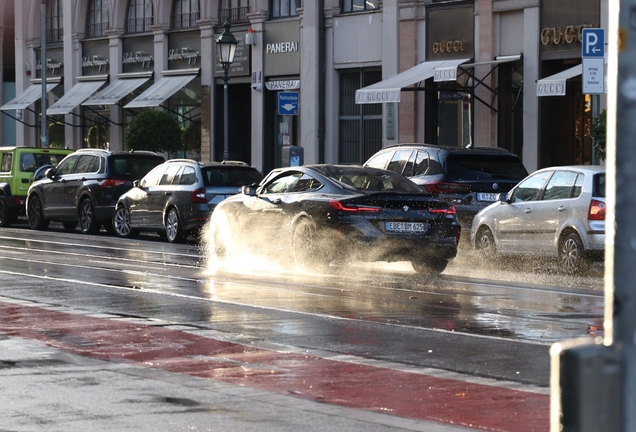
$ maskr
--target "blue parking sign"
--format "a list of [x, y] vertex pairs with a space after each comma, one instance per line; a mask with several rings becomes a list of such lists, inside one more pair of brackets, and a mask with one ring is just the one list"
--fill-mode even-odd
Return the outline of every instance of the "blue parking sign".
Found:
[[278, 92], [278, 115], [298, 115], [299, 111], [299, 92]]
[[601, 28], [584, 28], [582, 31], [583, 42], [582, 47], [582, 57], [585, 58], [603, 58], [605, 53], [605, 44], [604, 40], [605, 30]]

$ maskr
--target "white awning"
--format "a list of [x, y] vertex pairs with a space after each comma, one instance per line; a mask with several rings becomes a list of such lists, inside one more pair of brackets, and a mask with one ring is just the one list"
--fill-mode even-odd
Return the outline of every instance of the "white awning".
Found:
[[537, 81], [537, 96], [564, 96], [566, 93], [566, 81], [569, 79], [582, 74], [582, 63], [566, 70]]
[[124, 106], [124, 108], [132, 108], [155, 107], [160, 105], [167, 99], [181, 89], [196, 77], [198, 75], [178, 75], [176, 76], [171, 76], [163, 77], [131, 102]]
[[134, 79], [119, 79], [114, 82], [98, 93], [92, 96], [81, 104], [85, 106], [90, 105], [113, 105], [118, 103], [119, 101], [149, 80], [149, 78], [136, 78]]
[[[42, 88], [41, 84], [34, 84], [30, 86], [23, 92], [20, 95], [8, 102], [0, 108], [3, 111], [8, 110], [12, 110], [25, 109], [32, 104], [41, 98], [42, 94]], [[47, 93], [53, 90], [59, 83], [46, 83], [46, 91]]]
[[102, 80], [97, 81], [92, 81], [78, 82], [63, 96], [55, 103], [47, 109], [47, 115], [61, 115], [70, 113], [85, 100], [98, 90], [106, 81]]
[[465, 64], [469, 59], [465, 59], [424, 62], [392, 77], [386, 79], [380, 82], [356, 91], [356, 104], [371, 103], [400, 102], [400, 97], [401, 89], [433, 77], [435, 82], [452, 81], [456, 81], [458, 76], [457, 72], [458, 66], [464, 69], [482, 66], [495, 66], [500, 64], [521, 60], [521, 54], [515, 55], [499, 56], [492, 61], [480, 62]]
[[460, 64], [470, 59], [459, 59], [457, 60], [433, 61], [421, 63], [405, 71], [372, 85], [363, 88], [356, 91], [356, 104], [369, 103], [376, 103], [399, 102], [400, 98], [401, 89], [435, 76], [438, 69], [438, 74], [442, 79], [446, 72], [456, 68]]

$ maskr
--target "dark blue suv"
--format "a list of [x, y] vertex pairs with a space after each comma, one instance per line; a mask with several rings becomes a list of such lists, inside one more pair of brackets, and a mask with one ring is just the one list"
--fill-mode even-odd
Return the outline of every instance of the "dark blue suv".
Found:
[[51, 221], [61, 221], [66, 230], [73, 231], [79, 223], [81, 233], [97, 233], [103, 224], [108, 231], [112, 231], [111, 221], [118, 198], [133, 186], [133, 181], [140, 179], [156, 166], [164, 162], [164, 158], [152, 152], [142, 151], [118, 152], [96, 149], [81, 149], [64, 158], [57, 167], [48, 169], [44, 178], [34, 182], [29, 188], [27, 196], [27, 215], [31, 228], [41, 230], [46, 229]]

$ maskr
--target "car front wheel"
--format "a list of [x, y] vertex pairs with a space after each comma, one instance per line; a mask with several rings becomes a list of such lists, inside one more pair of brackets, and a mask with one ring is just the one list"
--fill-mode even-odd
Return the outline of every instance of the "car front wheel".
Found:
[[47, 229], [50, 223], [50, 220], [45, 218], [43, 214], [42, 205], [39, 196], [35, 195], [28, 200], [27, 208], [27, 212], [29, 224], [32, 229], [39, 230], [43, 230]]
[[173, 206], [169, 211], [166, 217], [165, 222], [166, 237], [170, 243], [180, 243], [185, 239], [185, 235], [183, 230], [180, 224], [179, 217], [176, 209]]
[[112, 228], [115, 234], [120, 237], [126, 238], [130, 238], [134, 237], [138, 233], [132, 229], [131, 224], [130, 214], [128, 210], [124, 205], [120, 205], [115, 211], [112, 222]]
[[443, 272], [446, 268], [448, 264], [448, 260], [439, 258], [430, 258], [432, 259], [427, 259], [412, 261], [411, 263], [414, 269], [418, 274], [427, 275], [438, 275]]
[[328, 266], [328, 262], [321, 247], [317, 229], [314, 223], [306, 219], [302, 219], [296, 225], [293, 231], [292, 242], [292, 253], [294, 262], [298, 267], [307, 269], [311, 268], [321, 270]]

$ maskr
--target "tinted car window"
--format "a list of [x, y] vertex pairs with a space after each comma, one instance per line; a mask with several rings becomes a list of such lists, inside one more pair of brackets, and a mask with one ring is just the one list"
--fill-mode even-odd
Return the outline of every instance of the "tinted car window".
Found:
[[570, 171], [557, 171], [550, 179], [547, 185], [544, 193], [543, 200], [565, 199], [570, 197], [570, 195], [575, 180], [577, 176], [577, 173]]
[[3, 172], [10, 172], [11, 170], [13, 154], [11, 153], [5, 153], [3, 156], [2, 161], [2, 165], [0, 170]]
[[58, 166], [56, 172], [57, 175], [62, 175], [69, 174], [73, 172], [73, 169], [79, 157], [80, 156], [74, 155], [73, 155], [64, 159]]
[[[47, 165], [57, 165], [60, 161], [65, 155], [43, 154], [25, 153], [20, 154], [20, 170], [23, 172], [34, 172], [38, 168]], [[9, 162], [11, 160], [9, 157]]]
[[546, 181], [552, 173], [551, 171], [547, 171], [536, 174], [529, 177], [523, 181], [515, 188], [511, 198], [511, 202], [516, 202], [537, 201], [539, 193], [545, 184]]
[[74, 173], [89, 173], [96, 172], [98, 168], [98, 164], [96, 162], [97, 157], [92, 155], [83, 155], [79, 157], [79, 158], [74, 168]]
[[196, 176], [196, 172], [194, 168], [192, 167], [186, 166], [183, 170], [180, 176], [178, 184], [183, 185], [193, 185], [196, 181], [197, 180]]
[[215, 167], [208, 167], [202, 168], [203, 179], [205, 186], [244, 186], [260, 182], [262, 178], [261, 174], [256, 170], [252, 168], [225, 166], [219, 166]]
[[408, 161], [411, 156], [413, 152], [412, 150], [399, 150], [396, 151], [387, 168], [389, 170], [401, 174], [403, 173]]
[[392, 151], [387, 151], [378, 154], [367, 162], [365, 165], [370, 167], [384, 169], [387, 165], [388, 162], [391, 158], [394, 152]]
[[446, 160], [448, 175], [461, 180], [505, 179], [521, 180], [527, 176], [527, 172], [519, 159], [515, 157], [510, 157], [502, 156], [494, 158], [488, 155], [451, 155]]
[[426, 173], [428, 169], [429, 165], [429, 156], [427, 152], [423, 151], [417, 151], [416, 154], [415, 164], [413, 168], [413, 175], [422, 175]]
[[162, 165], [155, 168], [148, 173], [140, 182], [140, 187], [147, 187], [156, 186], [161, 178], [163, 173], [166, 167]]
[[605, 173], [599, 173], [595, 175], [594, 174], [593, 183], [593, 196], [596, 197], [600, 197], [604, 198], [606, 197], [605, 192]]
[[169, 165], [167, 169], [164, 172], [159, 183], [161, 185], [171, 185], [177, 175], [179, 170], [181, 169], [181, 165]]
[[298, 172], [289, 173], [275, 179], [271, 182], [265, 187], [265, 193], [282, 193], [286, 192], [291, 188], [299, 181], [303, 174]]
[[118, 179], [131, 180], [140, 179], [154, 167], [164, 162], [163, 158], [159, 156], [123, 154], [125, 155], [112, 155], [109, 159], [109, 168], [111, 177]]

